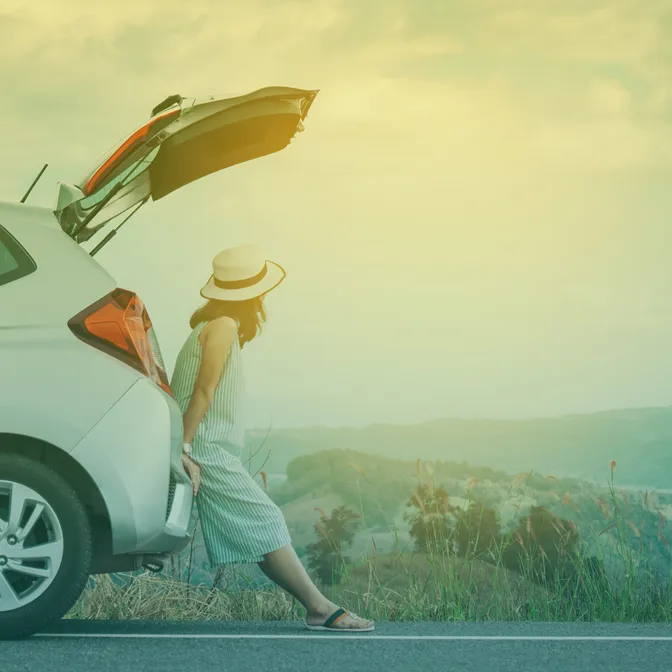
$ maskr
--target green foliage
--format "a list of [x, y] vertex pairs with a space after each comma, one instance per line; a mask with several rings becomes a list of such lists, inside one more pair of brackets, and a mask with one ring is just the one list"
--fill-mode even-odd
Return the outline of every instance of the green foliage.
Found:
[[329, 585], [338, 584], [342, 577], [348, 559], [344, 554], [344, 547], [352, 546], [359, 517], [355, 512], [345, 506], [340, 506], [333, 510], [331, 516], [327, 516], [323, 511], [320, 521], [314, 525], [318, 536], [317, 541], [308, 545], [306, 552], [309, 567], [315, 572], [323, 583]]
[[[516, 476], [462, 463], [438, 462], [424, 466], [429, 478], [419, 486], [420, 463], [398, 461], [351, 451], [330, 451], [295, 460], [288, 481], [269, 492], [276, 502], [281, 494], [293, 537], [299, 527], [305, 543], [296, 550], [327, 584], [334, 582], [329, 599], [378, 620], [415, 620], [672, 621], [672, 595], [667, 517], [672, 509], [672, 494], [615, 489], [613, 475], [609, 488], [575, 479], [558, 479], [527, 472]], [[235, 567], [210, 582], [201, 547], [197, 540], [176, 562], [173, 581], [142, 575], [120, 582], [97, 576], [71, 615], [82, 618], [200, 618], [278, 619], [299, 617], [293, 603], [272, 586], [255, 566], [248, 570], [258, 574], [251, 578]], [[322, 517], [318, 541], [312, 544], [310, 513], [315, 505], [333, 513]], [[374, 512], [384, 510], [394, 526], [375, 522]], [[343, 553], [354, 544], [359, 558], [354, 562]], [[382, 550], [381, 539], [387, 537], [388, 549]], [[364, 560], [365, 547], [373, 554]]]
[[482, 502], [471, 501], [466, 511], [456, 510], [455, 538], [459, 554], [464, 556], [469, 555], [481, 556], [488, 553], [493, 553], [500, 543], [500, 526], [497, 514], [494, 509], [486, 507]]
[[505, 566], [520, 571], [524, 567], [538, 580], [545, 581], [553, 577], [559, 572], [566, 571], [572, 562], [572, 558], [578, 554], [579, 534], [574, 523], [559, 517], [545, 507], [533, 506], [527, 516], [521, 518], [517, 529], [510, 537], [503, 554]]
[[404, 519], [410, 523], [410, 535], [413, 540], [418, 551], [428, 553], [449, 554], [451, 542], [449, 515], [451, 508], [448, 494], [444, 488], [427, 483], [420, 483], [407, 502], [407, 507], [412, 510], [405, 512]]

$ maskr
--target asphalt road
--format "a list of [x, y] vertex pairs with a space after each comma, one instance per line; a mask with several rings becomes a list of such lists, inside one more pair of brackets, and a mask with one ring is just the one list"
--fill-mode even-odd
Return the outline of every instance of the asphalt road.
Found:
[[463, 672], [567, 672], [571, 670], [597, 672], [663, 671], [672, 668], [672, 625], [500, 623], [379, 623], [375, 632], [355, 635], [306, 632], [297, 622], [207, 622], [201, 623], [78, 621], [61, 621], [47, 632], [22, 641], [0, 642], [0, 671], [5, 672], [50, 672], [197, 671], [276, 672], [304, 670], [308, 672], [422, 672], [456, 670]]

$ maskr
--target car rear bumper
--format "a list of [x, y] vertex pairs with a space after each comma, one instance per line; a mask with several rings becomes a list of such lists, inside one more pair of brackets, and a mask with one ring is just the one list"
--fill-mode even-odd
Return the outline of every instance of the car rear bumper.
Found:
[[178, 552], [188, 544], [193, 498], [191, 483], [181, 464], [183, 429], [180, 409], [172, 398], [147, 379], [139, 379], [74, 449], [71, 454], [88, 472], [98, 487], [105, 503], [110, 523], [113, 555], [152, 555]]

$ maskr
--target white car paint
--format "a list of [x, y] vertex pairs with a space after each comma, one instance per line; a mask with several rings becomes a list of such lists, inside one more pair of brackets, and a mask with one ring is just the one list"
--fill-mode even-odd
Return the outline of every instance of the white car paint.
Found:
[[[67, 325], [69, 319], [117, 287], [117, 283], [89, 254], [62, 231], [51, 210], [15, 204], [0, 204], [0, 227], [13, 236], [35, 260], [37, 271], [0, 287], [0, 435], [18, 435], [43, 442], [52, 449], [67, 452], [84, 468], [99, 489], [108, 511], [113, 554], [167, 553], [178, 549], [187, 542], [192, 499], [188, 478], [181, 466], [182, 417], [175, 401], [137, 370], [77, 339]], [[166, 510], [171, 469], [176, 485], [169, 521]]]

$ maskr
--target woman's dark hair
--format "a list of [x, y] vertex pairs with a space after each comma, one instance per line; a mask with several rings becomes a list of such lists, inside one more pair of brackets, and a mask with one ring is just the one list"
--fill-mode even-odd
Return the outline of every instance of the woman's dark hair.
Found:
[[190, 319], [190, 325], [192, 329], [202, 322], [209, 322], [217, 318], [227, 316], [238, 322], [239, 343], [242, 349], [244, 344], [253, 340], [260, 332], [263, 324], [266, 320], [266, 313], [263, 303], [264, 295], [243, 301], [226, 301], [209, 299], [207, 303], [193, 313]]

